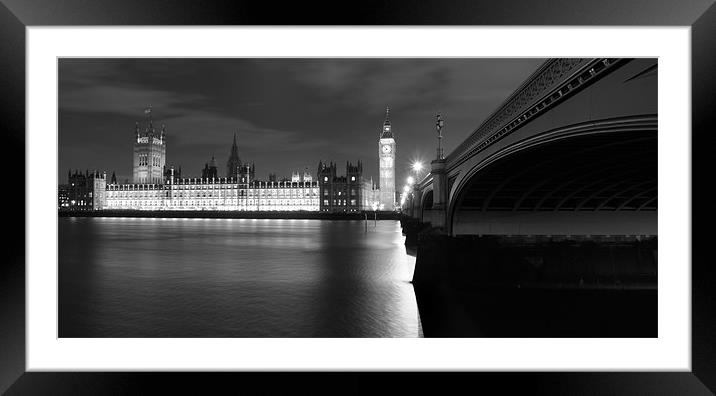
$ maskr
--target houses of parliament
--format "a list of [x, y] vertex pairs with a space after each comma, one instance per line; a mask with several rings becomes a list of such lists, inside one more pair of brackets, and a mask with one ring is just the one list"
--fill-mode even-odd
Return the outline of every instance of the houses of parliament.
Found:
[[221, 175], [215, 157], [205, 164], [200, 177], [190, 178], [182, 177], [181, 167], [167, 166], [167, 145], [169, 141], [165, 125], [155, 129], [151, 107], [145, 110], [146, 119], [143, 128], [137, 122], [134, 129], [132, 183], [118, 183], [114, 172], [110, 178], [105, 171], [68, 172], [67, 184], [59, 185], [59, 210], [170, 210], [296, 211], [351, 212], [395, 209], [395, 143], [388, 108], [378, 141], [378, 150], [380, 177], [377, 184], [363, 176], [363, 162], [346, 162], [345, 175], [339, 175], [337, 163], [319, 161], [315, 176], [309, 172], [293, 172], [291, 177], [278, 178], [274, 172], [265, 180], [257, 179], [255, 165], [241, 160], [235, 133], [223, 175]]

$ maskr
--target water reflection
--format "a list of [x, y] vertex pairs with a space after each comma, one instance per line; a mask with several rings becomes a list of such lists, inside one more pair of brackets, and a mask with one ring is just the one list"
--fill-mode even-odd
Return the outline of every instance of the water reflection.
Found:
[[417, 337], [421, 332], [414, 292], [410, 283], [416, 259], [406, 254], [398, 221], [383, 221], [365, 226], [365, 221], [198, 219], [59, 218], [59, 289], [60, 337]]

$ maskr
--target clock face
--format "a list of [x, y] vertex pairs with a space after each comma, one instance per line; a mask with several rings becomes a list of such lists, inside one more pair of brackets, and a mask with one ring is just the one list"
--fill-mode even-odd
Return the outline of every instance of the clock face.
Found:
[[385, 153], [390, 153], [391, 151], [392, 150], [390, 145], [383, 145], [382, 148], [382, 152]]

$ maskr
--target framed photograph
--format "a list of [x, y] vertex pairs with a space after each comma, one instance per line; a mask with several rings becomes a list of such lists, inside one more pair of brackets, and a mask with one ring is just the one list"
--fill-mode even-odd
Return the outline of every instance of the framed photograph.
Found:
[[9, 252], [2, 274], [3, 360], [0, 388], [10, 394], [45, 393], [74, 394], [162, 390], [166, 382], [203, 391], [224, 381], [262, 386], [271, 393], [315, 388], [318, 373], [333, 372], [328, 379], [367, 391], [368, 372], [407, 372], [390, 378], [390, 389], [419, 388], [430, 372], [464, 372], [442, 379], [466, 386], [478, 380], [548, 393], [707, 394], [716, 390], [713, 305], [709, 282], [715, 273], [701, 256], [706, 236], [691, 227], [709, 220], [691, 215], [702, 204], [693, 177], [708, 168], [701, 155], [713, 106], [715, 9], [709, 1], [683, 5], [625, 3], [553, 5], [514, 2], [514, 12], [472, 3], [362, 6], [325, 24], [309, 8], [290, 8], [279, 14], [254, 3], [204, 6], [132, 2], [63, 3], [6, 1], [0, 9], [4, 129], [24, 171], [23, 210], [10, 209]]

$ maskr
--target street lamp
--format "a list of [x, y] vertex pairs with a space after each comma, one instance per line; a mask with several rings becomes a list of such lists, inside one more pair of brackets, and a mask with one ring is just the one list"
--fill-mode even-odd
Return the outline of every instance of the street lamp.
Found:
[[436, 117], [436, 128], [438, 136], [437, 135], [438, 140], [437, 157], [438, 161], [443, 159], [443, 150], [441, 144], [442, 134], [442, 130], [444, 126], [444, 120], [442, 119], [440, 114], [438, 113]]
[[420, 181], [421, 179], [421, 172], [424, 166], [422, 162], [420, 161], [417, 161], [413, 162], [411, 167], [412, 169], [415, 173], [415, 180]]
[[415, 180], [412, 176], [410, 176], [407, 178], [407, 182], [409, 186], [412, 186], [414, 184]]

